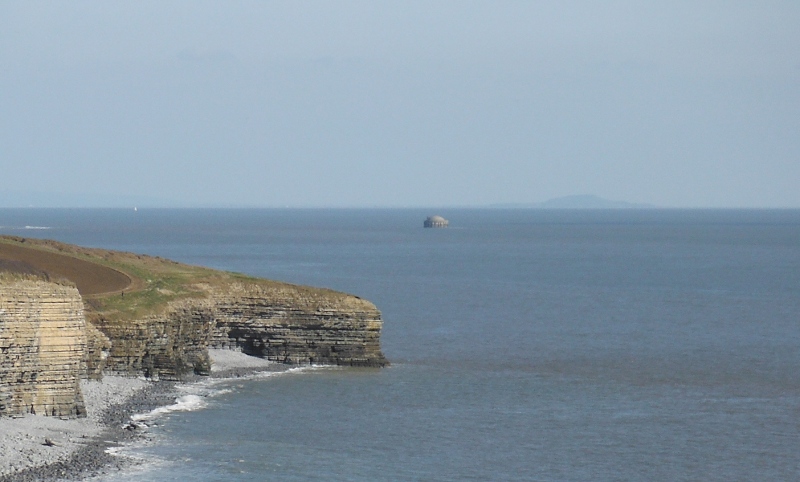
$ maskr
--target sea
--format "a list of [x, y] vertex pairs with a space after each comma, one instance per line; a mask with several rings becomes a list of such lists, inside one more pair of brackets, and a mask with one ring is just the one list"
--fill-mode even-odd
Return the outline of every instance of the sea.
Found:
[[[382, 348], [392, 366], [381, 369], [306, 366], [275, 375], [182, 385], [176, 403], [159, 411], [149, 444], [119, 448], [119, 456], [140, 458], [140, 467], [101, 478], [110, 481], [657, 481], [800, 481], [800, 210], [286, 209], [130, 209], [0, 209], [0, 232], [165, 257], [187, 263], [352, 293], [374, 302], [383, 314]], [[423, 229], [424, 218], [437, 213], [451, 221], [446, 229]]]

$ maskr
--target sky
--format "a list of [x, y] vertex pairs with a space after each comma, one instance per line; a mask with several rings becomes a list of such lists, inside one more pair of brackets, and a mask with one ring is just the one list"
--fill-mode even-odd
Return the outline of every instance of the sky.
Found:
[[0, 0], [0, 206], [33, 206], [352, 207], [480, 206], [503, 203], [534, 203], [579, 193], [667, 207], [800, 207], [800, 2], [791, 1], [468, 1], [119, 1], [25, 2]]

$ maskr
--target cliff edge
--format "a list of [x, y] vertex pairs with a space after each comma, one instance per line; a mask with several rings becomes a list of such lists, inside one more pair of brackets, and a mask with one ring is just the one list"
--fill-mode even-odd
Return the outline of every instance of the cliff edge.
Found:
[[79, 384], [80, 378], [86, 375], [86, 331], [82, 300], [76, 288], [33, 278], [6, 277], [0, 277], [0, 415], [6, 415], [27, 413], [69, 417], [85, 415], [85, 408]]
[[324, 289], [289, 284], [183, 264], [161, 258], [76, 246], [50, 241], [0, 236], [0, 271], [18, 271], [0, 276], [0, 415], [31, 412], [63, 416], [80, 416], [84, 411], [78, 381], [81, 377], [100, 378], [105, 373], [177, 380], [189, 373], [205, 374], [210, 371], [208, 347], [232, 349], [274, 361], [290, 364], [331, 364], [349, 366], [378, 367], [389, 365], [380, 349], [381, 314], [372, 303], [349, 294]]

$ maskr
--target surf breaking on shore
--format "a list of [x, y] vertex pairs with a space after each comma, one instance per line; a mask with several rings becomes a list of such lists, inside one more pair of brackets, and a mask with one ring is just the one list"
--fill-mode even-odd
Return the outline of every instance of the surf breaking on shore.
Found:
[[[82, 419], [65, 419], [33, 415], [0, 419], [0, 482], [16, 481], [80, 480], [129, 468], [143, 462], [124, 455], [120, 448], [129, 444], [147, 441], [147, 427], [154, 419], [172, 412], [202, 409], [206, 404], [208, 396], [222, 391], [197, 390], [198, 387], [232, 378], [248, 377], [269, 372], [277, 373], [295, 370], [284, 365], [230, 350], [209, 350], [212, 361], [212, 374], [210, 378], [199, 377], [188, 383], [153, 382], [140, 378], [106, 376], [100, 381], [82, 380], [81, 385], [87, 409], [87, 417]], [[187, 391], [187, 386], [196, 388]]]

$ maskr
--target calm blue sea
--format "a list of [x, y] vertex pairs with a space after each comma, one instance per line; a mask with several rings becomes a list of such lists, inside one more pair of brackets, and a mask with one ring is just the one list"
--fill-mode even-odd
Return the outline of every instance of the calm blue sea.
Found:
[[[374, 302], [384, 313], [383, 349], [393, 365], [386, 369], [309, 369], [266, 378], [183, 387], [203, 399], [203, 409], [165, 414], [152, 431], [157, 445], [127, 449], [151, 462], [144, 471], [108, 477], [112, 481], [216, 480], [221, 481], [536, 480], [551, 481], [800, 480], [800, 210], [643, 210], [591, 211], [499, 210], [41, 210], [0, 210], [0, 233], [50, 238], [78, 244], [158, 255], [189, 263], [354, 293]], [[451, 220], [449, 229], [422, 229], [423, 219], [437, 213]]]

